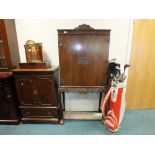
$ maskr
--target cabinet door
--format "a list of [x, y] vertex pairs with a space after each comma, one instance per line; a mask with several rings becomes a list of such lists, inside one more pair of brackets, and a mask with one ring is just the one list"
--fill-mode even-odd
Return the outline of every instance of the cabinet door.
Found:
[[83, 70], [83, 74], [82, 76], [84, 81], [83, 85], [86, 86], [97, 86], [106, 85], [107, 83], [107, 72], [108, 66], [109, 48], [109, 35], [97, 35], [93, 34], [95, 35], [85, 35], [83, 36], [84, 40], [84, 50], [83, 54], [84, 60]]
[[6, 119], [7, 116], [8, 118], [9, 113], [8, 108], [5, 97], [5, 92], [4, 87], [2, 82], [0, 80], [0, 119]]
[[36, 101], [35, 100], [35, 96], [36, 92], [35, 87], [35, 82], [33, 78], [16, 78], [16, 86], [18, 97], [20, 104], [21, 105], [34, 105]]
[[83, 44], [83, 40], [82, 36], [78, 35], [73, 35], [67, 34], [69, 35], [59, 35], [59, 51], [60, 69], [60, 85], [63, 86], [81, 86], [83, 85], [83, 81], [81, 77], [82, 69], [83, 60], [82, 62]]
[[51, 78], [38, 78], [36, 79], [37, 91], [37, 105], [42, 106], [55, 106], [57, 104], [56, 99], [56, 94], [55, 81]]

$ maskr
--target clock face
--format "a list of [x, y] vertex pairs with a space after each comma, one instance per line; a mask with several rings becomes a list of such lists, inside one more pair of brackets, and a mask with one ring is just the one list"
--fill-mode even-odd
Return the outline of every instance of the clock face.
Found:
[[26, 57], [27, 62], [30, 63], [36, 63], [43, 62], [43, 57], [42, 44], [40, 43], [36, 43], [32, 44], [28, 44], [24, 45], [25, 49]]

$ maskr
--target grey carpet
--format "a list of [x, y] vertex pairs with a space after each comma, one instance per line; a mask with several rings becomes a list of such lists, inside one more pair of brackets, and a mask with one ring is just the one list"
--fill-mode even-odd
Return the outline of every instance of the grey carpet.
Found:
[[112, 133], [106, 129], [106, 127], [99, 121], [85, 121], [69, 120], [65, 120], [64, 125], [43, 124], [30, 124], [10, 125], [0, 125], [0, 135], [154, 135], [155, 133], [155, 110], [127, 110], [125, 113], [124, 118], [122, 122], [120, 130], [116, 133]]

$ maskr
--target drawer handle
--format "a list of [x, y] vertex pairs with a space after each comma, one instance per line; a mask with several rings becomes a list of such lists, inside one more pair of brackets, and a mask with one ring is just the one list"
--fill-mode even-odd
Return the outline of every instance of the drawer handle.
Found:
[[22, 101], [18, 101], [21, 103], [19, 104], [24, 104], [24, 102]]
[[26, 114], [29, 115], [31, 113], [27, 111]]
[[51, 115], [53, 113], [49, 111], [48, 114], [49, 115]]
[[36, 91], [35, 89], [33, 92], [34, 95], [37, 95], [38, 93], [37, 89]]

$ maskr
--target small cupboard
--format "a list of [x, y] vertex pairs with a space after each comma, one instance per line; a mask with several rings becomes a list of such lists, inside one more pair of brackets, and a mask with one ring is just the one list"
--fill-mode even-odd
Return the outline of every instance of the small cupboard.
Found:
[[18, 98], [20, 111], [21, 111], [22, 118], [22, 122], [44, 122], [59, 123], [63, 123], [62, 116], [62, 110], [60, 100], [60, 96], [58, 92], [58, 85], [57, 80], [58, 72], [58, 68], [53, 67], [49, 69], [17, 69], [13, 70]]

